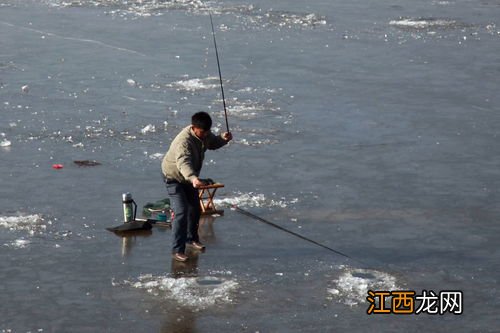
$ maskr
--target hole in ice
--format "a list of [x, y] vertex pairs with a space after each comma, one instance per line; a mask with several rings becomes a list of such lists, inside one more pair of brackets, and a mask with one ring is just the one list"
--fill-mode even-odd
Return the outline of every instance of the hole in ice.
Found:
[[358, 269], [348, 268], [341, 272], [337, 279], [333, 281], [334, 287], [328, 289], [329, 297], [331, 299], [350, 306], [354, 306], [359, 304], [365, 302], [368, 294], [368, 290], [384, 290], [388, 291], [399, 290], [400, 288], [397, 283], [396, 277], [388, 273], [380, 271], [367, 269]]
[[224, 282], [216, 278], [210, 278], [206, 277], [204, 278], [198, 278], [196, 281], [199, 285], [204, 286], [219, 285], [223, 283]]
[[352, 277], [355, 277], [365, 279], [372, 279], [370, 280], [376, 279], [376, 276], [370, 273], [362, 272], [353, 272], [352, 275]]

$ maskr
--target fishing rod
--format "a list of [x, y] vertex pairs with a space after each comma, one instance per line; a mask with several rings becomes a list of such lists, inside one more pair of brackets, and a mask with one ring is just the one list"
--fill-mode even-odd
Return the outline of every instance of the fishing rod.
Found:
[[231, 205], [231, 207], [241, 214], [254, 219], [271, 226], [275, 228], [288, 233], [294, 236], [309, 242], [330, 251], [347, 258], [362, 264], [367, 266], [367, 264], [346, 254], [334, 249], [320, 243], [311, 239], [294, 232], [262, 218], [254, 214], [235, 205]]
[[229, 132], [228, 118], [227, 113], [225, 98], [224, 93], [223, 84], [220, 65], [219, 57], [218, 52], [216, 40], [214, 27], [211, 13], [209, 13], [211, 24], [213, 38], [216, 56], [220, 83], [221, 90], [223, 103], [227, 132]]

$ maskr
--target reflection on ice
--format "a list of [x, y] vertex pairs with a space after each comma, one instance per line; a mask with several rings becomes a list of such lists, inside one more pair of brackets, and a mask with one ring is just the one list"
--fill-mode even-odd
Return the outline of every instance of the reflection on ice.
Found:
[[[175, 278], [167, 276], [154, 276], [150, 274], [146, 274], [138, 277], [136, 281], [124, 281], [123, 285], [145, 290], [154, 296], [163, 297], [177, 301], [180, 305], [196, 309], [204, 309], [217, 304], [233, 303], [233, 294], [238, 287], [238, 283], [234, 280], [230, 280], [211, 276], [201, 277], [183, 277]], [[113, 283], [114, 286], [121, 285], [118, 283]]]
[[329, 289], [328, 288], [329, 298], [350, 306], [354, 306], [367, 301], [365, 300], [368, 294], [368, 290], [379, 290], [392, 291], [402, 289], [397, 285], [395, 277], [387, 273], [380, 271], [368, 269], [355, 269], [346, 267], [339, 277], [334, 281], [334, 287]]

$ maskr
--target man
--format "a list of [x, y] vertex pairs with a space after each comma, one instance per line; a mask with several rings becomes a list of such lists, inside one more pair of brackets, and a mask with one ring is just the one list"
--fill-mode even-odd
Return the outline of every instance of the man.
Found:
[[198, 112], [191, 117], [191, 125], [186, 127], [175, 137], [162, 161], [162, 171], [175, 216], [173, 223], [173, 258], [178, 261], [185, 261], [189, 258], [185, 254], [186, 245], [198, 250], [204, 250], [205, 246], [199, 241], [198, 229], [200, 214], [200, 206], [197, 188], [205, 184], [199, 177], [203, 162], [205, 151], [209, 149], [213, 150], [218, 149], [227, 144], [232, 138], [232, 134], [228, 132], [222, 133], [219, 137], [211, 133], [212, 120], [207, 112]]

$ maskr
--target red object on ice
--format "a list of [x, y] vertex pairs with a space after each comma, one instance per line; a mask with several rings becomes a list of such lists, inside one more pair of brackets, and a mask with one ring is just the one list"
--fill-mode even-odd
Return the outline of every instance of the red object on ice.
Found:
[[63, 165], [61, 164], [53, 164], [52, 167], [54, 169], [62, 169], [63, 167]]

